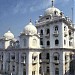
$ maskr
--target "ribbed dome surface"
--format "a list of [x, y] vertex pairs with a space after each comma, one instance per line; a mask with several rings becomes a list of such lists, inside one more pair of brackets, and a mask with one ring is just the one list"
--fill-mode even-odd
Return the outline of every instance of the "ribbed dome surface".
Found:
[[30, 22], [29, 24], [25, 26], [23, 32], [26, 34], [37, 34], [37, 28]]
[[13, 39], [14, 37], [14, 35], [9, 31], [5, 33], [4, 36], [5, 38], [9, 39]]

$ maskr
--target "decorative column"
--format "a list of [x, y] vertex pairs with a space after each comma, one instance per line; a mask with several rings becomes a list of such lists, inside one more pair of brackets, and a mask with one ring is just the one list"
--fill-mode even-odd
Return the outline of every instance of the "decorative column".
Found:
[[32, 75], [32, 52], [28, 52], [26, 58], [27, 56], [26, 61], [26, 75]]

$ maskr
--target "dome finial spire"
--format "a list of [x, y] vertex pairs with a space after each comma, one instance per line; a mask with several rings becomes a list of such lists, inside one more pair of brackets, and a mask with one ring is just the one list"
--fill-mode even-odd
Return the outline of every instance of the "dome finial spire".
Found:
[[31, 18], [30, 21], [31, 23]]
[[10, 31], [10, 26], [8, 30]]
[[54, 5], [54, 0], [51, 0], [52, 4], [52, 8]]

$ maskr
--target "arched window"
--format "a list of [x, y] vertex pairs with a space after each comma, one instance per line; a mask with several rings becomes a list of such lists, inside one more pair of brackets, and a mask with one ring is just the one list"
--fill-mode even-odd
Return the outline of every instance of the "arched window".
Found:
[[47, 41], [47, 46], [50, 46], [50, 41]]
[[50, 30], [48, 28], [46, 34], [50, 34]]
[[26, 39], [23, 39], [24, 43], [24, 46], [26, 46]]
[[59, 60], [59, 53], [55, 52], [53, 55], [54, 59], [55, 60]]
[[58, 29], [58, 26], [55, 26], [55, 31], [59, 30]]
[[41, 28], [40, 33], [40, 35], [43, 35], [43, 30]]
[[57, 38], [55, 41], [55, 45], [58, 45], [59, 44], [59, 40]]

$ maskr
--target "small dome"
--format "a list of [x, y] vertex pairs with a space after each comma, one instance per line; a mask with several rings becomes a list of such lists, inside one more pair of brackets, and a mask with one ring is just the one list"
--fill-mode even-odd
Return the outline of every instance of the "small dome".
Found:
[[25, 26], [23, 32], [26, 34], [37, 34], [37, 28], [30, 22], [29, 24]]
[[48, 15], [55, 15], [55, 12], [57, 16], [60, 16], [61, 11], [53, 6], [53, 7], [48, 8], [46, 9], [44, 14], [45, 16]]
[[4, 36], [5, 38], [9, 39], [13, 39], [14, 37], [14, 35], [9, 31], [5, 33]]

